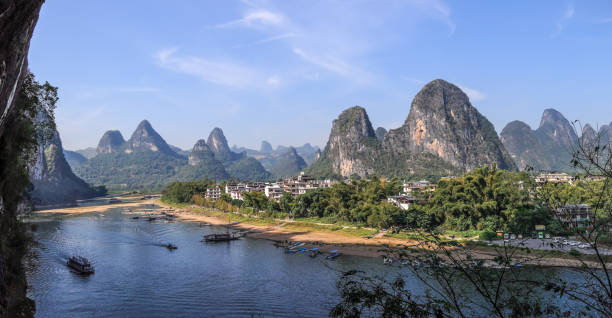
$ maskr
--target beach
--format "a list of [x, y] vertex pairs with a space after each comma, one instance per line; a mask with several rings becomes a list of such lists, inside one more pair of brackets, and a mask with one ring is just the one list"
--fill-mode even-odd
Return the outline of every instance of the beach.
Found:
[[[294, 224], [291, 220], [281, 220], [275, 223], [250, 219], [242, 222], [231, 221], [239, 217], [231, 214], [194, 206], [183, 206], [179, 207], [166, 204], [156, 198], [144, 199], [140, 196], [116, 197], [120, 202], [114, 203], [83, 206], [50, 209], [37, 211], [33, 213], [45, 215], [53, 214], [70, 216], [89, 213], [101, 213], [108, 212], [121, 207], [124, 213], [158, 214], [164, 211], [175, 215], [177, 220], [183, 222], [193, 222], [205, 225], [226, 226], [229, 231], [248, 231], [248, 237], [279, 242], [306, 242], [305, 248], [317, 247], [322, 253], [338, 250], [347, 255], [363, 257], [383, 257], [386, 253], [380, 250], [390, 247], [397, 248], [414, 247], [419, 243], [416, 241], [385, 236], [380, 233], [369, 238], [365, 236], [360, 236], [340, 230], [334, 230], [319, 226], [315, 229]], [[582, 262], [568, 257], [534, 257], [532, 252], [531, 255], [517, 255], [517, 259], [523, 259], [523, 264], [528, 265], [566, 267], [582, 267]], [[494, 259], [498, 254], [494, 247], [477, 246], [471, 249], [473, 256], [482, 259]]]

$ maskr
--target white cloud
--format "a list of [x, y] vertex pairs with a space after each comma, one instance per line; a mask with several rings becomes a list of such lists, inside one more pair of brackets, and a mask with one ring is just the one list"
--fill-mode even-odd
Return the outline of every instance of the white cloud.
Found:
[[258, 73], [247, 67], [232, 63], [223, 61], [216, 61], [199, 57], [187, 56], [180, 56], [175, 53], [178, 51], [175, 47], [170, 49], [160, 50], [155, 56], [157, 63], [164, 68], [177, 72], [196, 76], [204, 80], [215, 84], [243, 88], [251, 86], [258, 82]]
[[271, 26], [277, 26], [281, 25], [285, 23], [285, 18], [283, 15], [276, 13], [263, 9], [257, 9], [246, 12], [244, 16], [240, 19], [221, 24], [216, 26], [220, 28], [239, 26], [237, 27], [248, 27]]
[[[307, 53], [303, 50], [299, 48], [293, 48], [293, 52], [307, 62], [332, 72], [338, 75], [348, 78], [357, 83], [369, 83], [371, 75], [367, 72], [357, 67], [351, 65], [343, 60], [330, 55], [323, 56]], [[318, 73], [316, 77], [318, 78]]]
[[285, 39], [294, 37], [297, 36], [293, 33], [285, 33], [287, 34], [276, 35], [278, 36], [273, 36], [260, 40], [242, 45], [239, 45], [233, 47], [235, 48], [247, 47], [252, 46], [259, 45], [271, 42]]
[[463, 86], [459, 86], [459, 87], [462, 91], [466, 93], [470, 99], [471, 102], [477, 102], [482, 101], [486, 99], [486, 95], [478, 90]]

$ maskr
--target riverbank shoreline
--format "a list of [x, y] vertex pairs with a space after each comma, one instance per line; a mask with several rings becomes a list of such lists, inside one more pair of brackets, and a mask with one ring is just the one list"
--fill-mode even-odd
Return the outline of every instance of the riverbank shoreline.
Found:
[[[66, 215], [71, 216], [88, 213], [102, 213], [118, 208], [126, 208], [125, 213], [135, 213], [139, 211], [146, 211], [150, 213], [160, 213], [165, 210], [175, 215], [180, 222], [190, 222], [218, 226], [225, 226], [232, 231], [248, 231], [251, 238], [262, 239], [277, 242], [287, 241], [296, 242], [306, 242], [305, 248], [317, 247], [323, 253], [333, 250], [338, 250], [346, 255], [375, 258], [382, 258], [386, 253], [381, 249], [390, 248], [415, 248], [418, 242], [413, 240], [376, 235], [372, 237], [365, 237], [347, 233], [340, 230], [325, 229], [304, 227], [303, 223], [289, 221], [285, 222], [281, 221], [273, 223], [269, 221], [250, 220], [234, 224], [230, 221], [232, 217], [239, 218], [239, 215], [234, 215], [200, 207], [186, 206], [175, 206], [166, 204], [157, 199], [141, 199], [141, 196], [117, 197], [121, 202], [107, 204], [61, 208], [35, 211], [32, 214], [49, 215]], [[581, 267], [582, 263], [578, 260], [560, 257], [550, 257], [534, 258], [532, 252], [530, 256], [521, 254], [518, 258], [530, 258], [522, 264], [529, 265], [555, 267]], [[470, 249], [476, 258], [493, 260], [498, 254], [494, 247], [476, 246]]]

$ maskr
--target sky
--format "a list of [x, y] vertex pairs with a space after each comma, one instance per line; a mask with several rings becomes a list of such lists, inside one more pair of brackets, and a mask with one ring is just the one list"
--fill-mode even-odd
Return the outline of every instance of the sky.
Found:
[[259, 148], [262, 139], [276, 145], [301, 145], [307, 142], [323, 147], [327, 141], [333, 120], [346, 108], [359, 104], [366, 109], [374, 127], [397, 128], [405, 121], [415, 94], [429, 81], [442, 78], [462, 88], [476, 108], [492, 122], [499, 133], [508, 122], [520, 119], [536, 129], [544, 109], [554, 107], [571, 120], [600, 125], [612, 122], [612, 1], [452, 1], [434, 0], [318, 1], [156, 1], [97, 1], [55, 0], [44, 3], [30, 46], [29, 67], [39, 80], [60, 87], [56, 121], [65, 148], [72, 150], [95, 146], [106, 130], [119, 129], [127, 140], [141, 120], [147, 119], [169, 144], [189, 150], [198, 139], [206, 138], [214, 127], [221, 127], [231, 145]]

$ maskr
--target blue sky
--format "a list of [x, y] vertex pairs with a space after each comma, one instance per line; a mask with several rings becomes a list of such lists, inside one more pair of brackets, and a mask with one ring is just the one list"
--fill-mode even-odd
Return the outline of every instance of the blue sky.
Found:
[[214, 126], [222, 127], [230, 144], [257, 148], [264, 138], [275, 145], [325, 144], [333, 121], [342, 110], [354, 105], [365, 106], [374, 127], [398, 128], [407, 117], [413, 97], [426, 82], [440, 77], [462, 87], [470, 97], [473, 105], [494, 124], [499, 133], [510, 120], [521, 120], [536, 128], [543, 110], [553, 106], [569, 119], [601, 125], [612, 121], [612, 1], [453, 1], [431, 0], [373, 1], [175, 1], [79, 1], [57, 0], [44, 3], [30, 48], [29, 67], [39, 80], [59, 86], [60, 100], [56, 116], [65, 149], [77, 149], [96, 145], [103, 132], [110, 129], [119, 129], [127, 140], [140, 120], [147, 118], [168, 143], [190, 149], [198, 138], [206, 138]]

